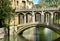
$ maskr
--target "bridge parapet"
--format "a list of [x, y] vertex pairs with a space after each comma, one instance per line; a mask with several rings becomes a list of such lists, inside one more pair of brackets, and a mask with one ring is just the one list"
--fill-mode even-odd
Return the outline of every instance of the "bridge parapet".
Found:
[[56, 11], [60, 9], [60, 8], [52, 7], [54, 8], [51, 7], [49, 8], [39, 8], [27, 9], [18, 9], [14, 10], [17, 12], [22, 11], [45, 11], [52, 10], [56, 10]]

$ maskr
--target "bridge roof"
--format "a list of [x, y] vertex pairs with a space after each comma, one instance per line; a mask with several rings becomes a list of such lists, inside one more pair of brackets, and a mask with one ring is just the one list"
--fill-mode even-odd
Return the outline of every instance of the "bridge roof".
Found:
[[31, 11], [59, 11], [60, 8], [35, 8], [31, 9], [17, 9], [14, 11], [18, 12], [22, 12]]

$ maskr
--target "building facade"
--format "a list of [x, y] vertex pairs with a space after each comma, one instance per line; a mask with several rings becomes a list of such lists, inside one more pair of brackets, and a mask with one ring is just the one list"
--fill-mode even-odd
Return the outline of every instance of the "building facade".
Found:
[[[13, 9], [19, 10], [24, 9], [32, 9], [33, 8], [33, 4], [32, 0], [9, 0], [11, 1], [11, 5]], [[17, 13], [14, 18], [10, 20], [10, 35], [12, 35], [15, 30], [16, 32], [17, 28], [16, 28], [19, 23], [19, 14]]]
[[11, 0], [12, 7], [18, 9], [31, 9], [33, 7], [33, 3], [32, 0]]
[[[10, 0], [11, 2], [11, 4], [12, 8], [17, 10], [24, 9], [32, 9], [33, 8], [33, 4], [32, 0]], [[10, 25], [18, 25], [18, 16], [17, 14], [13, 20], [10, 20]]]

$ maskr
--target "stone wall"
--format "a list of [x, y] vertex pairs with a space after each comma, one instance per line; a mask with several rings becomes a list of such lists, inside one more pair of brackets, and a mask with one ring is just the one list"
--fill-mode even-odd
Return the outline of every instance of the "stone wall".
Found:
[[2, 28], [0, 28], [0, 38], [4, 38], [5, 32], [4, 27]]
[[14, 35], [17, 31], [17, 26], [11, 26], [9, 27], [10, 31], [9, 30], [10, 34], [10, 35]]

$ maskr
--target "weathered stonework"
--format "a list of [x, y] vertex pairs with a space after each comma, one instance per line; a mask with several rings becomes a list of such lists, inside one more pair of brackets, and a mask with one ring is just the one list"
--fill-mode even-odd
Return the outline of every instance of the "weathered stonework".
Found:
[[[14, 10], [16, 7], [16, 10], [25, 9], [32, 9], [33, 8], [33, 4], [32, 0], [10, 0], [11, 2], [11, 6]], [[17, 13], [14, 18], [13, 17], [10, 21], [10, 35], [13, 35], [14, 29], [17, 33], [17, 28], [14, 26], [17, 26], [19, 23], [19, 13]], [[25, 19], [25, 18], [24, 17], [24, 19]], [[25, 23], [26, 23], [26, 22], [25, 21]]]

